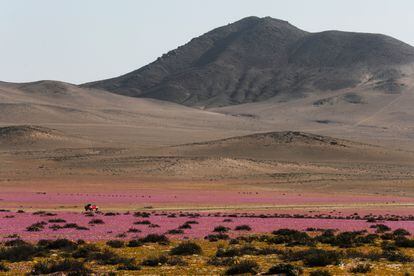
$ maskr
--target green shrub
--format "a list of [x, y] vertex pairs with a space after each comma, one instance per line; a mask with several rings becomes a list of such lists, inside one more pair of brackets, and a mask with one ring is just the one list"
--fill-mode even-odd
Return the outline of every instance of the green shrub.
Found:
[[220, 240], [228, 240], [230, 238], [227, 234], [221, 233], [217, 234], [211, 234], [206, 236], [205, 239], [209, 240], [210, 242], [214, 242]]
[[201, 254], [202, 252], [202, 248], [197, 244], [193, 242], [184, 242], [171, 249], [170, 253], [172, 254], [170, 255], [186, 255]]
[[238, 263], [233, 265], [228, 268], [225, 272], [226, 275], [230, 275], [249, 274], [257, 274], [259, 269], [259, 265], [254, 261], [250, 260], [243, 260]]
[[358, 264], [350, 269], [349, 272], [354, 273], [367, 273], [371, 271], [372, 269], [371, 265], [367, 263], [359, 264]]
[[168, 262], [168, 257], [164, 255], [160, 255], [162, 256], [151, 256], [142, 261], [142, 265], [147, 266], [157, 266], [165, 264]]
[[76, 243], [67, 239], [58, 239], [54, 240], [39, 240], [37, 244], [40, 247], [51, 250], [55, 249], [59, 249], [72, 250], [76, 249], [78, 246]]
[[69, 272], [68, 275], [90, 275], [92, 271], [85, 267], [84, 263], [73, 259], [66, 259], [62, 261], [49, 260], [35, 264], [31, 272], [32, 275], [38, 275], [49, 274], [59, 272]]
[[236, 226], [234, 230], [239, 231], [251, 231], [252, 229], [250, 226], [245, 224], [246, 225], [240, 225]]
[[94, 260], [98, 262], [99, 264], [108, 265], [113, 265], [129, 263], [131, 262], [131, 259], [122, 257], [117, 254], [109, 249], [105, 249], [104, 251], [100, 252], [94, 252], [86, 259], [90, 260]]
[[287, 264], [283, 263], [282, 264], [278, 264], [271, 267], [264, 275], [276, 275], [293, 276], [297, 276], [302, 274], [303, 273], [303, 269], [300, 267], [291, 264]]
[[169, 239], [165, 235], [153, 234], [149, 234], [143, 238], [139, 239], [140, 242], [145, 243], [152, 243], [167, 244], [169, 243]]
[[221, 226], [216, 226], [213, 231], [213, 232], [224, 233], [229, 231], [230, 229], [230, 228], [220, 225]]
[[5, 272], [9, 271], [9, 269], [4, 263], [0, 262], [0, 272]]
[[143, 245], [144, 244], [140, 241], [136, 239], [132, 240], [131, 240], [127, 243], [127, 247], [138, 247]]
[[106, 246], [107, 245], [113, 248], [120, 248], [124, 247], [125, 244], [124, 243], [122, 240], [110, 240], [106, 242]]
[[26, 261], [30, 260], [41, 252], [39, 249], [34, 246], [30, 244], [26, 244], [22, 245], [19, 245], [11, 247], [6, 247], [0, 248], [0, 261], [6, 261], [15, 262]]
[[209, 265], [216, 266], [229, 266], [234, 265], [236, 261], [234, 258], [230, 257], [226, 257], [222, 258], [218, 257], [212, 257], [212, 258], [208, 260], [207, 264]]
[[86, 244], [82, 246], [77, 248], [72, 254], [72, 257], [75, 258], [91, 258], [95, 253], [100, 252], [100, 250], [96, 245], [92, 244]]
[[332, 275], [329, 271], [325, 270], [318, 269], [318, 270], [311, 271], [309, 275], [310, 276], [332, 276]]
[[282, 259], [289, 261], [302, 261], [307, 266], [312, 267], [319, 266], [334, 265], [339, 263], [341, 258], [342, 258], [341, 254], [335, 251], [331, 250], [326, 250], [320, 249], [312, 248], [307, 250], [299, 251], [291, 251], [291, 250], [283, 252]]
[[394, 232], [393, 230], [393, 235], [396, 236], [408, 236], [412, 234], [408, 231], [404, 229], [400, 228], [396, 229]]
[[180, 229], [170, 229], [172, 230], [168, 230], [167, 233], [168, 234], [173, 235], [184, 234], [184, 231]]

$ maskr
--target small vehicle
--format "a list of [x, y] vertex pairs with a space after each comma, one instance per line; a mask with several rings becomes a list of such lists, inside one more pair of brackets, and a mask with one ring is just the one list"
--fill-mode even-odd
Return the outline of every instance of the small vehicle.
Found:
[[98, 212], [98, 208], [99, 209], [97, 205], [93, 204], [89, 204], [91, 203], [87, 204], [84, 207], [85, 211], [88, 212], [92, 211], [94, 212]]

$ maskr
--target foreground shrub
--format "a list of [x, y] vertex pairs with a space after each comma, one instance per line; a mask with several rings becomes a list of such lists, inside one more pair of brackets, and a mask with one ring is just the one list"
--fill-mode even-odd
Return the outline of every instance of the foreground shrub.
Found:
[[186, 255], [201, 254], [202, 252], [202, 248], [197, 244], [193, 242], [184, 242], [171, 249], [170, 254], [173, 255]]
[[126, 264], [130, 263], [133, 259], [125, 258], [120, 256], [111, 250], [106, 249], [102, 252], [95, 252], [86, 259], [90, 260], [94, 260], [98, 262], [99, 264], [108, 265]]
[[302, 274], [303, 273], [303, 269], [300, 267], [290, 264], [278, 264], [276, 265], [271, 267], [264, 275], [278, 275], [293, 276], [297, 276]]
[[213, 232], [224, 233], [229, 231], [230, 229], [230, 228], [220, 225], [221, 226], [216, 226], [213, 231]]
[[168, 234], [173, 235], [184, 234], [184, 231], [180, 229], [170, 229], [172, 230], [168, 230], [167, 233]]
[[367, 263], [363, 263], [365, 264], [358, 264], [350, 269], [349, 272], [354, 273], [367, 273], [371, 271], [372, 269], [371, 265]]
[[239, 231], [250, 231], [253, 229], [248, 225], [238, 225], [240, 226], [236, 226], [234, 230]]
[[15, 239], [9, 240], [3, 243], [5, 244], [3, 245], [8, 246], [18, 246], [25, 245], [29, 244], [25, 241], [19, 238]]
[[230, 275], [249, 274], [257, 274], [259, 269], [259, 265], [254, 261], [250, 260], [244, 260], [240, 262], [231, 266], [225, 271], [225, 275]]
[[26, 261], [30, 260], [35, 256], [41, 253], [41, 251], [37, 248], [34, 246], [30, 244], [26, 244], [22, 245], [19, 245], [11, 247], [6, 247], [0, 248], [0, 261], [6, 261], [15, 262]]
[[46, 249], [59, 249], [72, 250], [76, 249], [78, 245], [74, 242], [67, 239], [59, 239], [55, 240], [39, 240], [37, 244], [40, 247], [42, 247]]
[[414, 240], [406, 238], [406, 237], [401, 236], [395, 239], [395, 246], [400, 247], [409, 248], [413, 248], [414, 246]]
[[135, 239], [134, 240], [130, 240], [127, 244], [127, 247], [138, 247], [143, 245], [144, 244], [140, 241]]
[[73, 259], [66, 259], [62, 261], [49, 260], [35, 264], [31, 273], [33, 275], [38, 275], [49, 274], [59, 272], [69, 272], [69, 275], [90, 275], [92, 271], [86, 268], [83, 262], [78, 261]]
[[329, 271], [325, 270], [318, 269], [318, 270], [311, 271], [309, 275], [310, 276], [332, 276], [332, 275]]
[[44, 222], [38, 222], [36, 223], [35, 223], [27, 227], [26, 226], [26, 231], [31, 232], [38, 232], [43, 230], [45, 225], [48, 223]]
[[4, 263], [0, 262], [0, 272], [5, 272], [9, 271], [9, 269]]
[[164, 255], [160, 255], [162, 256], [151, 256], [142, 261], [142, 265], [147, 266], [157, 266], [165, 264], [168, 262], [168, 257]]
[[335, 251], [331, 250], [327, 250], [311, 248], [311, 249], [300, 251], [295, 252], [291, 250], [283, 252], [282, 259], [289, 261], [298, 261], [302, 260], [305, 265], [311, 267], [320, 266], [335, 265], [339, 263], [341, 259], [341, 254]]
[[91, 220], [90, 220], [88, 224], [92, 224], [90, 225], [97, 224], [104, 224], [104, 221], [101, 219], [93, 219]]
[[72, 254], [72, 257], [75, 258], [86, 258], [84, 259], [90, 258], [95, 254], [98, 252], [100, 252], [100, 250], [96, 245], [92, 244], [86, 244], [82, 246], [77, 248]]
[[405, 263], [412, 262], [413, 260], [410, 256], [406, 255], [403, 253], [397, 250], [385, 250], [383, 253], [383, 257], [392, 262], [398, 262]]
[[230, 257], [218, 258], [220, 257], [213, 257], [207, 261], [208, 266], [209, 265], [216, 266], [229, 266], [234, 265], [236, 261], [234, 258]]
[[211, 234], [206, 236], [205, 239], [209, 240], [210, 242], [214, 242], [220, 240], [228, 240], [230, 238], [227, 234], [221, 233], [219, 234]]
[[169, 241], [168, 237], [164, 235], [154, 234], [149, 234], [143, 238], [139, 239], [140, 242], [145, 243], [151, 243], [168, 244], [169, 242]]
[[408, 236], [412, 234], [408, 231], [404, 229], [400, 228], [396, 229], [394, 232], [393, 230], [393, 235], [396, 236]]
[[107, 245], [113, 248], [120, 248], [124, 247], [124, 242], [121, 240], [110, 240], [106, 242], [106, 246]]
[[132, 262], [122, 264], [117, 267], [117, 270], [121, 270], [134, 271], [141, 270], [141, 267], [138, 265], [131, 261]]

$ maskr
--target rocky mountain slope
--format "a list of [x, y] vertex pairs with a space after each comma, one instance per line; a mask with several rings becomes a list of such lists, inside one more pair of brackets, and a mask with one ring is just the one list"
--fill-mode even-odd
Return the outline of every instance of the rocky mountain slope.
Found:
[[152, 63], [137, 70], [116, 78], [84, 84], [83, 86], [97, 88], [128, 96], [151, 98], [175, 102], [189, 106], [214, 107], [261, 101], [277, 96], [283, 101], [299, 98], [312, 91], [327, 91], [364, 86], [390, 93], [397, 93], [404, 88], [404, 83], [400, 82], [400, 78], [405, 76], [414, 62], [414, 47], [385, 35], [334, 31], [311, 33], [299, 29], [285, 21], [269, 18], [248, 17], [234, 23], [215, 29], [164, 55]]

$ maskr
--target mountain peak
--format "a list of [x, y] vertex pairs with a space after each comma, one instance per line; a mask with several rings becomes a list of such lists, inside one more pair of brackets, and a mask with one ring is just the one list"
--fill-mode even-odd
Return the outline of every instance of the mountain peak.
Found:
[[375, 82], [396, 81], [401, 74], [402, 65], [414, 63], [414, 48], [409, 45], [385, 35], [332, 31], [310, 33], [299, 29], [285, 21], [268, 17], [259, 17], [251, 16], [208, 32], [169, 52], [150, 64], [120, 77], [86, 84], [85, 86], [98, 88], [129, 96], [154, 98], [194, 106], [221, 106], [260, 101], [282, 94], [290, 98], [302, 96], [303, 91], [333, 90], [366, 84], [367, 79], [373, 80], [371, 84], [375, 86]]

